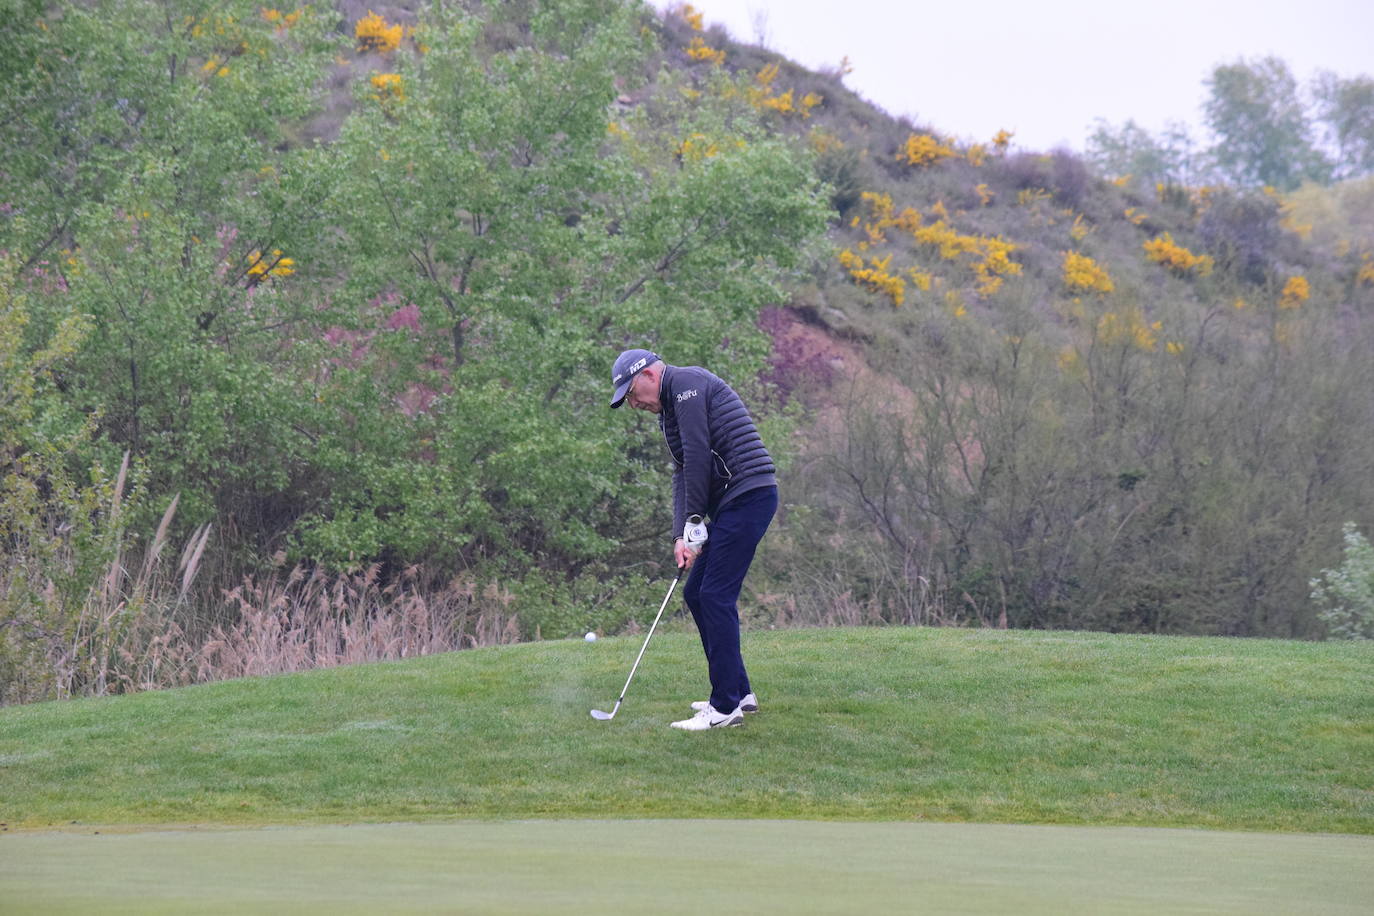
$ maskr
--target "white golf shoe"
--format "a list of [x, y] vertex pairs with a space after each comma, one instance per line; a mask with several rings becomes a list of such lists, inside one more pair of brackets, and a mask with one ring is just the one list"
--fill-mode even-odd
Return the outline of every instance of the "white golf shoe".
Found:
[[742, 710], [738, 708], [730, 713], [720, 713], [707, 702], [705, 709], [700, 710], [691, 718], [670, 723], [671, 727], [691, 731], [703, 731], [715, 728], [740, 726], [744, 717]]
[[[752, 693], [748, 693], [740, 702], [740, 710], [745, 713], [754, 713], [758, 711], [758, 704], [756, 696]], [[692, 709], [698, 713], [704, 710], [710, 705], [708, 701], [695, 701], [690, 704]]]

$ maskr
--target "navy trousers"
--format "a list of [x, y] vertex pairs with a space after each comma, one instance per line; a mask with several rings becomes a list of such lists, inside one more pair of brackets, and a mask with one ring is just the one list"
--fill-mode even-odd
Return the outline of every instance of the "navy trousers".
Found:
[[740, 650], [740, 634], [737, 600], [755, 552], [777, 509], [778, 495], [776, 487], [770, 486], [748, 491], [725, 505], [708, 525], [708, 540], [692, 566], [684, 590], [684, 599], [697, 625], [707, 660], [712, 693], [709, 701], [719, 712], [730, 713], [736, 709], [745, 695], [752, 692]]

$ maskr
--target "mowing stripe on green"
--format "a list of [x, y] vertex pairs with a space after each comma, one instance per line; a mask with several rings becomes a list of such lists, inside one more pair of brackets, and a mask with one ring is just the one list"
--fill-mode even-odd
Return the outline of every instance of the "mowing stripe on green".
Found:
[[382, 912], [578, 912], [733, 913], [783, 912], [1100, 913], [1368, 914], [1374, 897], [1374, 837], [1335, 835], [1258, 834], [1167, 829], [794, 821], [640, 820], [479, 822], [125, 833], [21, 833], [0, 837], [0, 907], [7, 912], [79, 913]]

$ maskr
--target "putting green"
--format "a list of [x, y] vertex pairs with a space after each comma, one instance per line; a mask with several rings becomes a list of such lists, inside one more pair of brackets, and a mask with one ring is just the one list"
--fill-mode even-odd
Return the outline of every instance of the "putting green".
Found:
[[257, 911], [325, 912], [588, 912], [641, 911], [673, 913], [791, 911], [807, 912], [1228, 913], [1368, 913], [1374, 890], [1374, 836], [1232, 833], [1190, 830], [949, 824], [646, 820], [642, 821], [541, 821], [175, 830], [95, 834], [93, 829], [0, 835], [0, 899], [6, 912], [204, 913]]

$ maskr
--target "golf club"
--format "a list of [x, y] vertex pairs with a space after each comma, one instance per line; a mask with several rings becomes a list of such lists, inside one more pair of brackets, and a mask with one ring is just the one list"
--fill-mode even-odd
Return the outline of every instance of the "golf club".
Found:
[[643, 645], [632, 667], [623, 689], [613, 708], [609, 713], [596, 709], [590, 711], [591, 716], [595, 719], [605, 721], [613, 719], [622, 704], [627, 691], [662, 614], [685, 570], [679, 569], [649, 630]]

